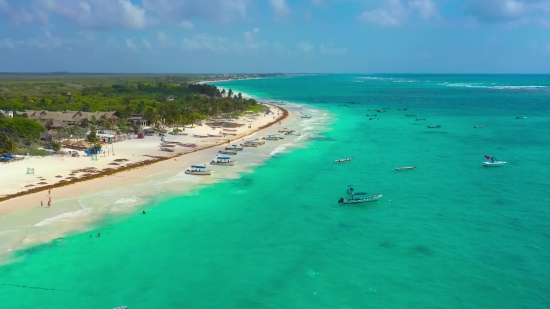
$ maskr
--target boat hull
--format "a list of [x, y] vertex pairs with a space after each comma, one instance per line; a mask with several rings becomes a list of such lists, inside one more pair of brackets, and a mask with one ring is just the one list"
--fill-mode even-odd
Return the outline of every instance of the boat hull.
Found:
[[503, 166], [508, 162], [502, 161], [498, 161], [494, 162], [484, 162], [481, 164], [485, 167], [499, 167]]
[[236, 153], [238, 152], [230, 151], [220, 151], [217, 153], [221, 154], [234, 155], [238, 154]]
[[212, 165], [227, 166], [233, 166], [235, 162], [221, 162], [213, 161], [209, 163]]
[[395, 170], [400, 171], [407, 170], [411, 170], [416, 168], [416, 166], [410, 166], [406, 167], [396, 167]]
[[186, 169], [185, 174], [194, 175], [211, 175], [212, 171], [207, 171], [209, 170], [203, 171], [197, 171], [187, 170]]
[[343, 159], [335, 160], [335, 163], [338, 163], [349, 162], [353, 159], [351, 158], [345, 158], [347, 159]]
[[371, 202], [375, 202], [379, 200], [382, 196], [381, 193], [380, 195], [376, 195], [370, 196], [364, 198], [348, 199], [341, 199], [341, 203], [344, 204], [355, 204]]

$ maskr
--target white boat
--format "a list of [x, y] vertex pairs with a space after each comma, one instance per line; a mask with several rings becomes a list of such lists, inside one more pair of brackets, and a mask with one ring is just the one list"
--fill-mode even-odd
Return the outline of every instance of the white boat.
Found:
[[223, 137], [223, 135], [219, 134], [215, 135], [211, 134], [207, 134], [209, 138], [210, 137]]
[[521, 115], [523, 116], [517, 116], [516, 119], [525, 119], [528, 117]]
[[273, 135], [267, 135], [267, 136], [262, 138], [262, 139], [267, 140], [278, 141], [279, 139], [279, 138]]
[[409, 166], [405, 167], [397, 167], [394, 169], [400, 171], [403, 170], [411, 170], [416, 168], [416, 166]]
[[295, 132], [294, 130], [290, 130], [290, 129], [285, 128], [277, 131], [280, 133], [288, 133]]
[[474, 125], [474, 128], [481, 128], [485, 127], [485, 125]]
[[210, 162], [211, 165], [231, 166], [233, 166], [236, 161], [231, 161], [231, 158], [229, 157], [221, 157], [219, 156], [216, 158], [217, 159]]
[[186, 170], [185, 173], [185, 174], [196, 175], [211, 175], [212, 171], [213, 170], [207, 170], [205, 165], [194, 165], [190, 167], [192, 168]]
[[346, 159], [343, 159], [333, 160], [337, 163], [348, 162], [352, 160], [352, 158], [344, 158]]
[[309, 119], [313, 117], [309, 115], [302, 115], [301, 118]]
[[232, 147], [226, 147], [225, 150], [232, 151], [241, 151], [244, 149], [240, 147], [237, 147], [237, 145], [233, 144]]
[[231, 151], [222, 150], [218, 151], [219, 154], [232, 155], [237, 155], [237, 152], [235, 151]]
[[370, 196], [365, 192], [355, 192], [352, 185], [348, 185], [347, 196], [347, 198], [340, 198], [337, 203], [350, 204], [354, 204], [368, 202], [374, 202], [381, 198], [383, 196], [380, 194], [374, 195], [370, 195]]
[[171, 152], [175, 152], [175, 149], [174, 148], [164, 147], [160, 147], [160, 150], [163, 151]]
[[497, 161], [491, 162], [493, 161], [486, 161], [488, 162], [483, 162], [482, 165], [486, 167], [500, 167], [508, 163], [505, 161]]
[[497, 158], [488, 156], [486, 154], [485, 158], [488, 159], [490, 159], [490, 161], [483, 162], [482, 165], [486, 167], [499, 167], [504, 165], [508, 162], [499, 160]]

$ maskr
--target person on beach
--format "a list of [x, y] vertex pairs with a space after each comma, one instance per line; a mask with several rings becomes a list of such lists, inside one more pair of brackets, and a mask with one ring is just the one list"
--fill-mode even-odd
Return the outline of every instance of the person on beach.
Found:
[[49, 195], [51, 195], [51, 189], [49, 189], [48, 192]]
[[51, 205], [51, 200], [49, 200], [47, 204], [48, 209]]
[[41, 199], [40, 204], [41, 206], [39, 207], [43, 207], [43, 201]]

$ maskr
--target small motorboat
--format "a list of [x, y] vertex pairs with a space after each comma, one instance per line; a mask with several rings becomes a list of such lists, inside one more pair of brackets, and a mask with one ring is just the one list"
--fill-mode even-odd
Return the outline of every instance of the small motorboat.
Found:
[[230, 155], [237, 155], [237, 152], [235, 151], [231, 151], [221, 150], [217, 153], [221, 154]]
[[347, 198], [340, 198], [337, 203], [348, 204], [354, 204], [368, 202], [375, 202], [383, 196], [380, 194], [374, 195], [370, 195], [370, 196], [365, 192], [354, 192], [352, 185], [348, 185], [349, 187], [347, 191]]
[[379, 118], [369, 118], [369, 120], [379, 120]]
[[190, 167], [192, 168], [186, 170], [185, 173], [185, 174], [196, 175], [212, 175], [210, 174], [214, 171], [211, 170], [207, 170], [206, 168], [206, 165], [194, 165]]
[[431, 125], [433, 126], [428, 126], [428, 128], [441, 128], [441, 125], [434, 125], [436, 126]]
[[407, 110], [407, 108], [400, 108], [397, 110], [403, 111]]
[[415, 117], [418, 115], [414, 114], [407, 114], [406, 117]]
[[474, 125], [474, 128], [481, 128], [485, 127], [485, 125]]
[[219, 156], [216, 158], [217, 159], [210, 162], [211, 165], [231, 166], [233, 166], [236, 161], [232, 161], [230, 157], [221, 157]]
[[382, 113], [387, 112], [386, 110], [382, 109], [381, 110], [377, 110], [378, 113]]
[[352, 158], [344, 158], [346, 159], [340, 159], [334, 161], [337, 163], [348, 162], [352, 160]]
[[493, 157], [485, 155], [484, 157], [487, 159], [491, 160], [489, 161], [483, 162], [482, 165], [486, 167], [499, 167], [504, 165], [508, 162], [504, 161], [502, 161], [498, 159], [495, 157]]
[[115, 309], [126, 309], [129, 307], [127, 306], [121, 306], [114, 308]]
[[407, 170], [411, 170], [416, 168], [416, 166], [409, 166], [405, 167], [396, 167], [395, 170], [400, 171]]
[[279, 139], [279, 138], [273, 135], [269, 135], [267, 136], [262, 138], [263, 140], [267, 140], [278, 141]]
[[168, 143], [161, 143], [160, 146], [163, 147], [176, 147], [176, 144]]
[[210, 137], [223, 137], [223, 135], [219, 134], [215, 135], [211, 134], [207, 134], [209, 138]]
[[525, 119], [528, 117], [521, 115], [523, 116], [517, 116], [516, 119]]
[[391, 109], [391, 107], [382, 107], [382, 109], [386, 110]]
[[280, 133], [294, 132], [294, 130], [290, 130], [290, 129], [285, 128], [277, 131]]
[[487, 161], [489, 162], [483, 162], [482, 165], [486, 167], [499, 167], [504, 165], [508, 162], [504, 161], [497, 161], [491, 162]]
[[237, 132], [236, 131], [238, 130], [236, 129], [225, 129], [224, 127], [223, 131]]
[[232, 147], [226, 147], [225, 150], [232, 151], [241, 151], [244, 149], [240, 147], [237, 147], [237, 145], [232, 145]]
[[309, 115], [302, 115], [301, 118], [309, 119], [313, 117]]
[[162, 151], [171, 152], [175, 152], [175, 149], [174, 148], [164, 147], [160, 147], [161, 152]]
[[427, 119], [423, 118], [417, 118], [416, 121], [424, 121]]
[[206, 135], [201, 135], [193, 134], [193, 137], [198, 138], [206, 138], [210, 136]]
[[376, 117], [379, 115], [375, 114], [370, 115], [368, 114], [365, 116], [370, 117]]

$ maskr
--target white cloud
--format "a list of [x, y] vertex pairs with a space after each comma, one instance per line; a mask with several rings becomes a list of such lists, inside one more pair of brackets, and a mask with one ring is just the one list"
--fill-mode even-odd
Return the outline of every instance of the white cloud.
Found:
[[550, 21], [550, 0], [485, 0], [481, 1], [473, 0], [466, 0], [464, 7], [464, 13], [468, 16], [482, 23], [514, 23], [519, 24], [538, 23], [544, 26]]
[[174, 42], [172, 38], [165, 33], [161, 31], [157, 33], [157, 42], [159, 46], [160, 47], [165, 48], [170, 47], [174, 45]]
[[151, 42], [147, 41], [149, 40], [143, 39], [142, 38], [142, 42], [146, 49], [150, 50], [152, 47], [152, 46]]
[[307, 42], [302, 42], [297, 45], [298, 50], [299, 50], [303, 52], [307, 53], [311, 52], [314, 48], [314, 46]]
[[133, 39], [132, 38], [128, 38], [125, 40], [125, 44], [128, 49], [133, 52], [139, 52], [139, 49], [138, 51], [137, 47], [133, 41]]
[[323, 45], [321, 45], [320, 48], [320, 52], [323, 54], [332, 55], [343, 56], [347, 53], [347, 49], [345, 48], [332, 48], [326, 47]]
[[218, 22], [227, 23], [246, 18], [247, 14], [247, 6], [250, 0], [162, 0], [142, 0], [143, 6], [147, 11], [153, 12], [164, 22], [181, 25], [182, 22], [190, 20], [194, 18], [200, 18]]
[[214, 37], [207, 34], [197, 34], [189, 38], [184, 38], [182, 41], [182, 49], [190, 51], [206, 50], [215, 51], [228, 51], [229, 49], [227, 48], [228, 40], [224, 38], [220, 37]]
[[383, 4], [380, 8], [370, 11], [366, 11], [362, 13], [359, 17], [359, 19], [365, 22], [387, 26], [397, 26], [402, 24], [406, 20], [408, 13], [407, 9], [403, 5], [400, 0], [385, 0]]
[[245, 31], [244, 34], [244, 38], [247, 43], [251, 43], [256, 37], [260, 31], [260, 29], [256, 27], [251, 31]]
[[409, 7], [410, 7], [419, 11], [421, 18], [427, 20], [431, 18], [439, 19], [441, 17], [440, 16], [437, 10], [437, 7], [434, 1], [430, 0], [414, 0], [408, 2]]
[[9, 39], [3, 39], [1, 40], [0, 41], [0, 49], [13, 49], [14, 47], [14, 43]]
[[288, 5], [285, 0], [270, 0], [270, 3], [275, 15], [275, 16], [280, 17], [288, 15], [290, 12], [289, 6]]
[[185, 20], [184, 20], [180, 22], [180, 26], [181, 28], [191, 30], [189, 29], [194, 29], [194, 25], [191, 21]]
[[193, 29], [192, 19], [205, 19], [224, 23], [246, 18], [247, 5], [252, 0], [143, 0], [139, 1], [125, 0], [0, 0], [0, 12], [14, 24], [18, 25], [28, 23], [47, 24], [51, 17], [63, 18], [83, 28], [104, 30], [121, 28], [126, 29], [142, 29], [153, 24], [168, 24], [181, 27], [185, 29]]

